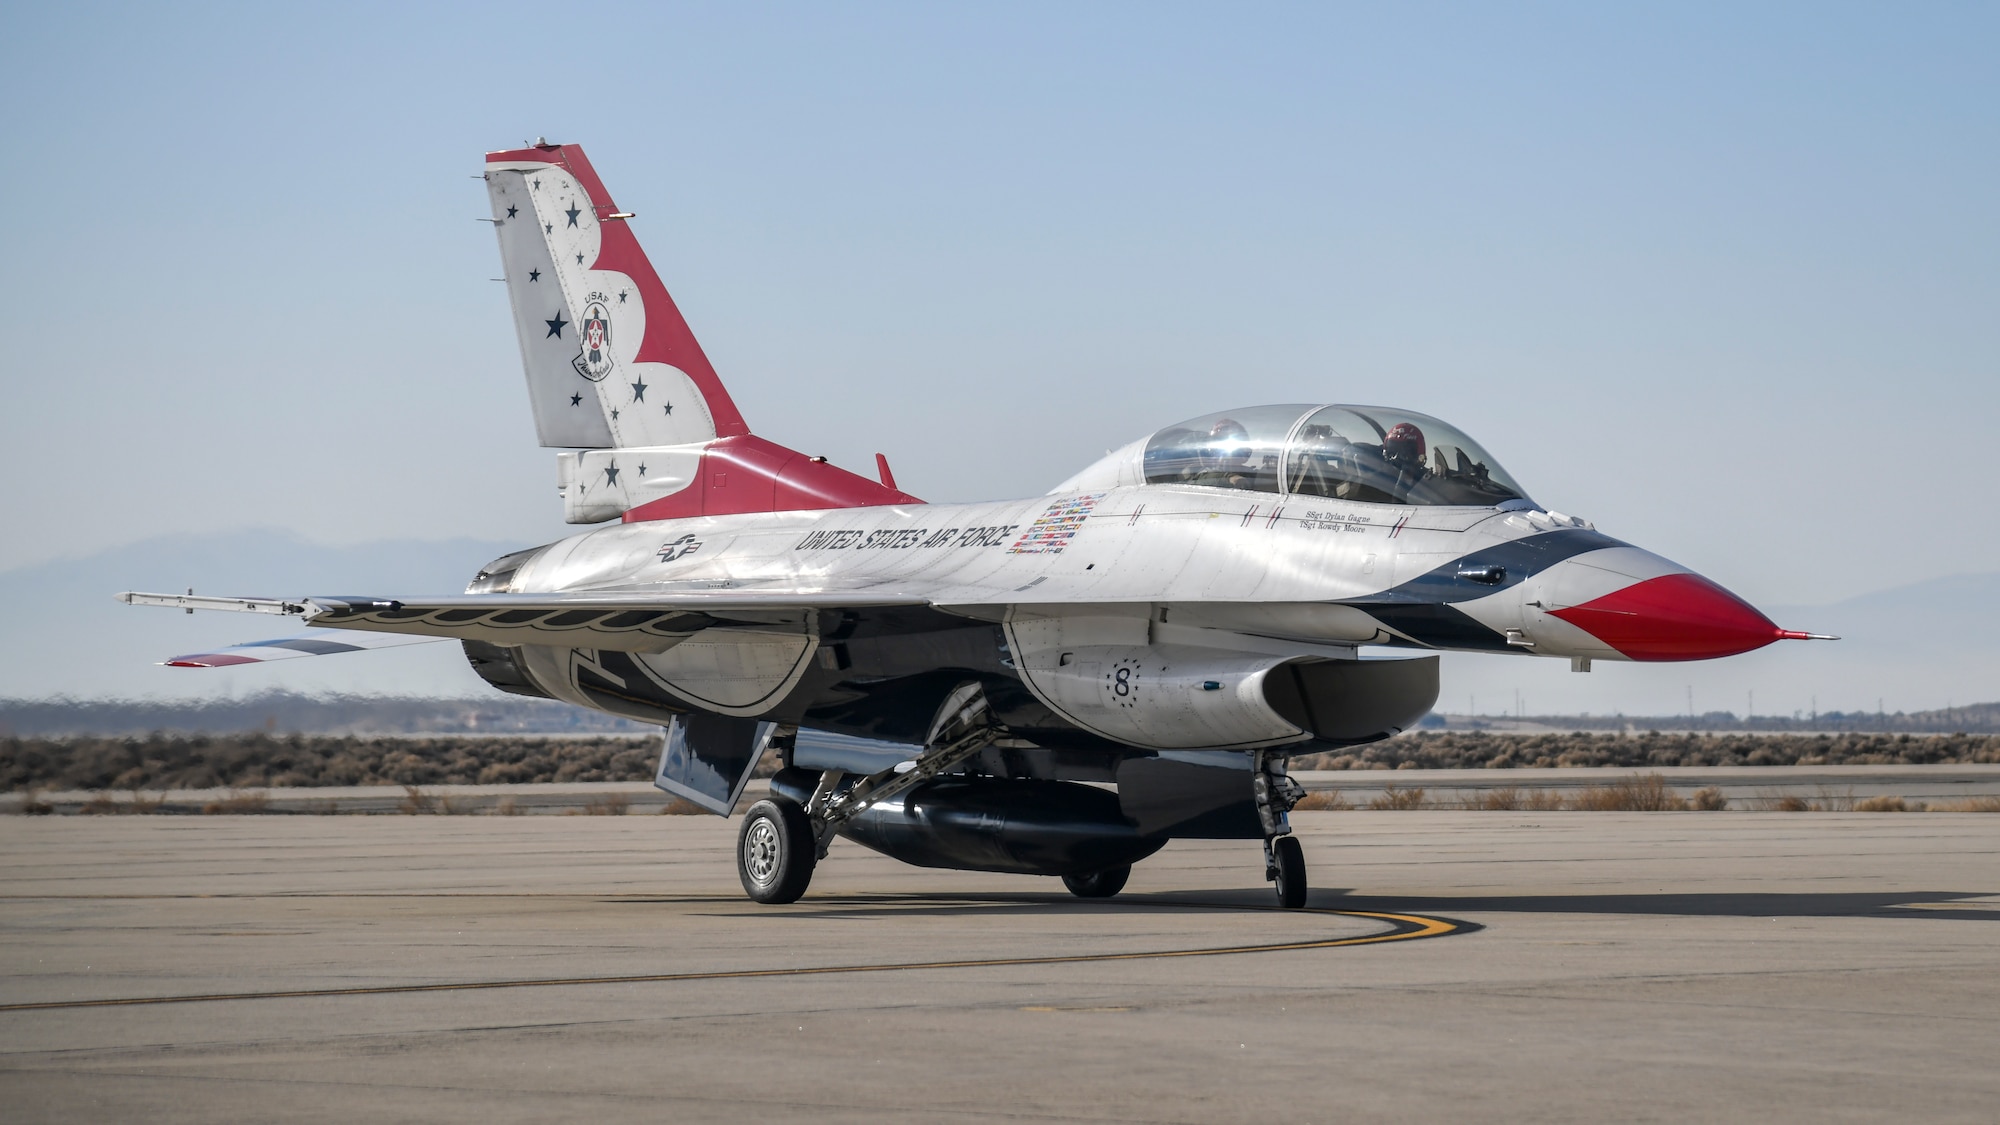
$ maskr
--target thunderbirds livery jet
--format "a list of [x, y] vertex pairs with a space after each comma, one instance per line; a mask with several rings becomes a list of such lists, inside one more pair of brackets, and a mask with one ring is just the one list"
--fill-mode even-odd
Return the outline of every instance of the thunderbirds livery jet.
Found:
[[579, 146], [543, 144], [487, 154], [485, 177], [541, 444], [554, 448], [566, 519], [599, 528], [489, 562], [461, 594], [225, 598], [123, 593], [129, 603], [301, 617], [309, 634], [170, 660], [203, 668], [439, 639], [456, 640], [487, 683], [667, 727], [658, 785], [727, 816], [766, 750], [784, 765], [742, 822], [737, 859], [744, 889], [760, 903], [796, 901], [837, 836], [920, 866], [1057, 875], [1079, 897], [1115, 895], [1135, 864], [1175, 837], [1262, 839], [1266, 874], [1286, 907], [1305, 903], [1306, 869], [1286, 814], [1303, 792], [1285, 771], [1288, 756], [1386, 739], [1425, 717], [1438, 693], [1436, 656], [1362, 657], [1363, 645], [1566, 659], [1581, 671], [1597, 660], [1676, 661], [1722, 657], [1796, 637], [1705, 577], [1540, 505], [1473, 439], [1438, 419], [1386, 406], [1294, 404], [1229, 409], [1160, 429], [1086, 467], [1042, 497], [974, 504], [928, 504], [898, 489], [884, 459], [870, 480], [752, 433]]

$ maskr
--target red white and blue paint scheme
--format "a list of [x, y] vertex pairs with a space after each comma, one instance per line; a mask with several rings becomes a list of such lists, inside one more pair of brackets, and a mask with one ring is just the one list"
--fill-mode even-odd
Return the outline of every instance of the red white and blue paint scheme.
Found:
[[1285, 816], [1301, 792], [1283, 770], [1287, 757], [1387, 738], [1418, 723], [1437, 698], [1436, 649], [1566, 659], [1582, 671], [1598, 660], [1671, 661], [1721, 658], [1806, 634], [1782, 629], [1729, 591], [1673, 562], [1536, 504], [1483, 447], [1441, 420], [1390, 407], [1306, 403], [1229, 409], [1151, 432], [1036, 497], [974, 504], [928, 504], [900, 490], [880, 457], [872, 480], [752, 434], [580, 147], [542, 143], [487, 155], [485, 175], [541, 444], [555, 448], [565, 518], [601, 527], [488, 563], [463, 594], [238, 599], [131, 593], [128, 603], [294, 615], [315, 628], [306, 636], [175, 658], [180, 666], [218, 666], [431, 639], [459, 640], [478, 673], [501, 690], [543, 696], [668, 727], [658, 784], [722, 814], [731, 813], [759, 757], [773, 751], [784, 766], [743, 821], [738, 873], [753, 899], [795, 901], [836, 836], [924, 865], [1053, 874], [1086, 898], [1116, 893], [1134, 863], [1175, 837], [1259, 839], [1283, 904], [1305, 903], [1304, 863]]

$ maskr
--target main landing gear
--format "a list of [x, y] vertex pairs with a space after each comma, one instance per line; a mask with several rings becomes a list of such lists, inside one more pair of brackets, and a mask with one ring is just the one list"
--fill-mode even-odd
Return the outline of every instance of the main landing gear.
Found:
[[[740, 880], [748, 896], [761, 904], [784, 904], [797, 901], [806, 891], [818, 860], [823, 859], [841, 824], [874, 804], [897, 796], [943, 772], [955, 768], [990, 744], [996, 736], [985, 695], [977, 683], [967, 683], [954, 692], [940, 711], [922, 755], [842, 788], [847, 776], [838, 770], [826, 770], [806, 805], [777, 795], [752, 805], [739, 832], [737, 859]], [[1125, 882], [1122, 874], [1102, 896], [1112, 894]], [[1104, 879], [1111, 872], [1102, 872], [1092, 878]]]
[[1110, 898], [1122, 890], [1129, 878], [1132, 870], [1131, 865], [1122, 865], [1083, 875], [1062, 875], [1063, 885], [1073, 894], [1081, 898]]
[[1253, 775], [1253, 793], [1264, 836], [1265, 878], [1274, 884], [1279, 903], [1285, 909], [1301, 909], [1307, 901], [1308, 882], [1302, 849], [1288, 822], [1288, 811], [1306, 795], [1304, 789], [1286, 774], [1285, 760], [1262, 750], [1252, 753]]
[[739, 833], [737, 853], [740, 880], [749, 898], [766, 905], [792, 903], [803, 895], [811, 879], [817, 859], [812, 825], [803, 807], [794, 801], [780, 797], [758, 801], [749, 809]]

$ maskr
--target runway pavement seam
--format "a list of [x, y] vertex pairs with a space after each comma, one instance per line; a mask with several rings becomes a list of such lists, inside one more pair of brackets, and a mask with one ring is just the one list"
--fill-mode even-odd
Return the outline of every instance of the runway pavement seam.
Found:
[[576, 1100], [594, 1098], [659, 1105], [664, 1102], [719, 1103], [734, 1108], [787, 1109], [822, 1112], [829, 1109], [913, 1117], [921, 1121], [936, 1121], [940, 1115], [981, 1120], [1041, 1121], [1143, 1125], [1208, 1125], [1204, 1119], [1059, 1114], [1005, 1109], [986, 1104], [961, 1108], [946, 1107], [930, 1101], [920, 1106], [830, 1101], [825, 1099], [809, 1102], [736, 1093], [726, 1096], [707, 1096], [652, 1090], [636, 1094], [600, 1088], [562, 1089], [377, 1082], [343, 1082], [320, 1079], [252, 1077], [195, 1073], [160, 1073], [117, 1069], [40, 1067], [22, 1068], [8, 1073], [54, 1075], [88, 1079], [109, 1078], [148, 1079], [165, 1082], [192, 1082], [424, 1092], [458, 1095], [528, 1096], [562, 1099], [568, 1116], [574, 1116]]

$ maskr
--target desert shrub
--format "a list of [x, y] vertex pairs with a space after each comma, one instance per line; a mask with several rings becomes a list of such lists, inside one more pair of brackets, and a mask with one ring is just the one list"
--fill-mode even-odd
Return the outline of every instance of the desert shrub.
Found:
[[164, 795], [149, 799], [134, 791], [127, 800], [121, 801], [108, 792], [98, 792], [77, 810], [84, 815], [140, 815], [158, 813], [164, 805]]
[[1852, 806], [1852, 811], [1863, 812], [1903, 812], [1910, 811], [1908, 804], [1903, 798], [1896, 796], [1876, 796], [1855, 801]]
[[659, 751], [659, 737], [610, 735], [546, 738], [504, 736], [471, 738], [274, 735], [262, 732], [227, 736], [157, 734], [143, 737], [46, 739], [0, 738], [0, 782], [7, 790], [50, 789], [103, 790], [264, 787], [281, 781], [290, 786], [433, 785], [566, 780], [639, 781], [651, 779]]
[[232, 814], [254, 814], [266, 811], [269, 801], [268, 796], [262, 792], [236, 791], [221, 799], [205, 804], [201, 810], [206, 815]]
[[630, 798], [622, 794], [613, 794], [597, 795], [589, 799], [580, 810], [586, 815], [597, 815], [620, 816], [625, 815], [630, 805]]
[[1570, 807], [1584, 811], [1678, 811], [1687, 809], [1689, 804], [1672, 790], [1661, 775], [1655, 773], [1617, 780], [1606, 785], [1585, 787], [1570, 799]]
[[1714, 766], [1825, 764], [1911, 764], [2000, 762], [2000, 736], [1959, 734], [1909, 737], [1875, 734], [1803, 735], [1716, 734], [1707, 736], [1650, 731], [1629, 736], [1614, 732], [1574, 732], [1559, 734], [1497, 734], [1481, 731], [1419, 731], [1365, 746], [1301, 756], [1291, 762], [1296, 770], [1408, 768], [1544, 768]]
[[1337, 790], [1317, 790], [1309, 793], [1292, 807], [1297, 811], [1337, 811], [1348, 810], [1354, 807], [1345, 795]]
[[1380, 795], [1372, 799], [1368, 805], [1368, 809], [1381, 810], [1413, 810], [1425, 808], [1425, 789], [1421, 787], [1405, 789], [1391, 785]]
[[1928, 811], [1953, 812], [2000, 813], [2000, 796], [1983, 796], [1944, 802], [1928, 806]]

